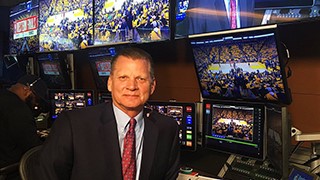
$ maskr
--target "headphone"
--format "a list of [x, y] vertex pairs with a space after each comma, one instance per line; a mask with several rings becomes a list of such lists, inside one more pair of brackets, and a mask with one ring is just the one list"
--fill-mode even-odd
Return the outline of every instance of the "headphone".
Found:
[[32, 87], [41, 79], [39, 78], [37, 79], [31, 83], [29, 84], [28, 82], [27, 85], [28, 87]]

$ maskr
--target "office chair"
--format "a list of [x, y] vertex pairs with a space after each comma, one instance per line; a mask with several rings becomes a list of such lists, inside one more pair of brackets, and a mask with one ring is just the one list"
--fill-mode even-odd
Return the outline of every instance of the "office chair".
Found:
[[7, 166], [1, 168], [0, 171], [0, 180], [6, 180], [7, 178], [8, 177], [13, 174], [19, 172], [19, 163], [13, 163], [15, 164], [11, 164]]
[[32, 148], [25, 153], [22, 157], [20, 161], [19, 169], [20, 175], [22, 180], [34, 180], [38, 179], [37, 167], [39, 166], [39, 162], [38, 159], [40, 150], [42, 146], [41, 145]]

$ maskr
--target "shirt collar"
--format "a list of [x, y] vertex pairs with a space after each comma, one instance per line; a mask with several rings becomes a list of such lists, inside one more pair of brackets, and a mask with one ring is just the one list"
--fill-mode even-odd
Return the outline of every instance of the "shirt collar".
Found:
[[[113, 108], [115, 115], [117, 126], [118, 132], [125, 132], [127, 124], [129, 124], [130, 118], [130, 117], [117, 107], [113, 104]], [[143, 121], [143, 109], [138, 115], [134, 117], [137, 122], [136, 127], [137, 128], [141, 128]]]

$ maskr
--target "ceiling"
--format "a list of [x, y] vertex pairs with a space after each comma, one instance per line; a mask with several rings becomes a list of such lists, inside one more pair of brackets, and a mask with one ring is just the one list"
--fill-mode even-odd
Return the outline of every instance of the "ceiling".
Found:
[[12, 6], [16, 5], [21, 2], [24, 2], [26, 0], [0, 0], [0, 6], [12, 7]]

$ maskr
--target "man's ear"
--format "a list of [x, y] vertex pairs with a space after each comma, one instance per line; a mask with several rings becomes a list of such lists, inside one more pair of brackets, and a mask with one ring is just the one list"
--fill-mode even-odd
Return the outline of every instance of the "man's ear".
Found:
[[150, 94], [151, 96], [154, 92], [156, 87], [156, 80], [154, 79], [151, 83]]
[[108, 78], [107, 85], [108, 92], [109, 90], [111, 93], [112, 85], [112, 79], [110, 75]]

